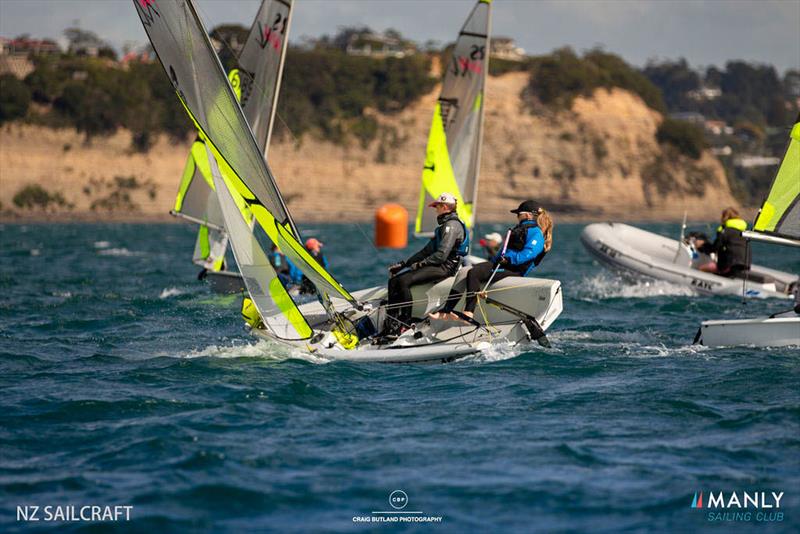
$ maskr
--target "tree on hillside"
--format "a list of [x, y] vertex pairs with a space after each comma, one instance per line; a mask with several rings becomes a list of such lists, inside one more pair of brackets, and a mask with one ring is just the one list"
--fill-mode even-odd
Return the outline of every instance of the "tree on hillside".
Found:
[[4, 74], [0, 76], [0, 124], [20, 118], [24, 117], [27, 113], [31, 98], [30, 91], [26, 85], [11, 74]]
[[696, 160], [702, 156], [702, 152], [706, 146], [703, 131], [697, 126], [688, 122], [666, 118], [657, 129], [656, 137], [658, 142], [669, 144], [675, 147], [682, 153]]
[[665, 108], [659, 89], [648, 80], [645, 76], [629, 65], [620, 57], [597, 48], [586, 53], [582, 59], [570, 47], [556, 50], [549, 55], [531, 58], [529, 69], [531, 73], [528, 88], [528, 95], [537, 97], [543, 104], [556, 107], [569, 108], [577, 95], [588, 96], [598, 87], [610, 88], [617, 87], [628, 90], [639, 95], [648, 106], [658, 111], [664, 112]]
[[70, 81], [65, 86], [61, 95], [54, 101], [54, 107], [72, 121], [78, 131], [85, 134], [85, 141], [88, 145], [94, 136], [113, 133], [117, 127], [117, 118], [112, 105], [112, 97], [101, 88], [81, 81]]
[[701, 85], [700, 75], [690, 68], [686, 60], [682, 58], [676, 61], [666, 61], [659, 63], [649, 61], [643, 72], [647, 78], [661, 90], [667, 108], [671, 110], [688, 110], [690, 106], [687, 95], [691, 91], [699, 89]]
[[75, 27], [64, 29], [64, 35], [68, 41], [68, 53], [76, 55], [99, 55], [102, 50], [106, 56], [110, 52], [116, 58], [116, 53], [110, 45], [103, 40], [94, 32]]
[[[784, 124], [791, 119], [791, 114], [786, 108], [783, 96], [783, 85], [774, 67], [765, 65], [752, 64], [742, 61], [732, 61], [727, 63], [720, 79], [720, 86], [724, 95], [733, 99], [720, 101], [721, 108], [717, 110], [723, 116], [727, 117], [730, 123], [738, 119], [745, 119], [764, 124]], [[737, 113], [737, 108], [744, 111]]]

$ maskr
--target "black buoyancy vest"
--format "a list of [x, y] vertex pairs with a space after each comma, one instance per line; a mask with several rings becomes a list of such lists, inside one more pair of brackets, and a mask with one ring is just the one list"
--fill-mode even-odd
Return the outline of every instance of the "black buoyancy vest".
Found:
[[749, 269], [751, 262], [747, 240], [744, 237], [741, 230], [733, 225], [726, 224], [719, 232], [717, 251], [718, 257], [718, 267], [722, 272], [736, 266], [744, 267]]
[[[534, 221], [523, 221], [512, 229], [509, 239], [508, 248], [515, 251], [522, 251], [528, 241], [528, 232], [538, 226]], [[538, 254], [535, 258], [521, 265], [508, 266], [507, 269], [527, 274], [531, 266], [538, 266], [548, 252], [543, 248], [542, 252]]]

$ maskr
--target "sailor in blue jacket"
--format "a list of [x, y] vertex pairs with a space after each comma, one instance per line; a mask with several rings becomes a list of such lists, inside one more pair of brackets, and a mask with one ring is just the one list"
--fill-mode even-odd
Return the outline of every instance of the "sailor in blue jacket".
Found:
[[[492, 279], [493, 283], [509, 276], [526, 276], [540, 263], [551, 247], [553, 222], [548, 213], [534, 201], [528, 200], [521, 203], [517, 209], [510, 211], [517, 215], [518, 223], [510, 232], [506, 253], [500, 252], [488, 262], [473, 266], [468, 273], [466, 282], [467, 288], [464, 315], [472, 317], [476, 306], [478, 294], [497, 268], [497, 272]], [[445, 306], [439, 313], [430, 315], [435, 319], [443, 318], [454, 319], [452, 313], [461, 296], [458, 291], [451, 291]]]

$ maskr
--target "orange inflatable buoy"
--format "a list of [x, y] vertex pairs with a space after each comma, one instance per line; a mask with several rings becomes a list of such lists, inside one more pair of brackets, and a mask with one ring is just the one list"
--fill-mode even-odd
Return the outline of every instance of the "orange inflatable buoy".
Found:
[[403, 248], [407, 246], [408, 240], [408, 212], [403, 206], [396, 204], [385, 204], [376, 211], [375, 218], [375, 244], [377, 247], [396, 248]]

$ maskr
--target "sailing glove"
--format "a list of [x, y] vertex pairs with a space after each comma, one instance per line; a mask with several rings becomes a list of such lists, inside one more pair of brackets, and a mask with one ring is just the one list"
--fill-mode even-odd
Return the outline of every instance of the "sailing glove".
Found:
[[389, 266], [388, 269], [391, 275], [395, 275], [396, 274], [401, 270], [406, 267], [405, 262], [398, 262]]

